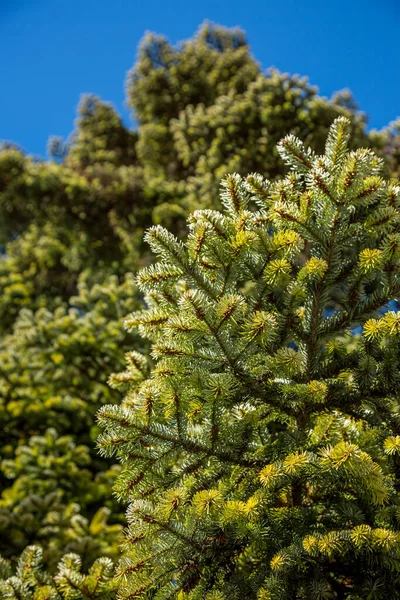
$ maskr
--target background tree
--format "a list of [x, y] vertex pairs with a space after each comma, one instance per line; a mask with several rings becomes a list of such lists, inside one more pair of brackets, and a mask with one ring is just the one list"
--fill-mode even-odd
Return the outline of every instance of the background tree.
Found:
[[[331, 100], [318, 96], [317, 88], [310, 86], [307, 79], [280, 73], [276, 70], [262, 71], [251, 55], [243, 32], [204, 24], [194, 38], [175, 48], [164, 37], [150, 34], [145, 37], [139, 49], [138, 60], [127, 79], [128, 99], [139, 125], [138, 156], [145, 167], [144, 171], [146, 195], [156, 207], [153, 211], [153, 221], [173, 226], [179, 213], [184, 216], [199, 207], [219, 206], [218, 188], [221, 177], [230, 172], [247, 173], [255, 170], [272, 179], [284, 173], [284, 166], [276, 150], [276, 145], [284, 134], [291, 133], [299, 136], [316, 151], [322, 152], [329, 127], [337, 116], [344, 115], [352, 120], [353, 130], [352, 143], [354, 147], [370, 145], [381, 152], [388, 134], [367, 134], [366, 129], [366, 116], [358, 112], [358, 107], [348, 90], [335, 94]], [[386, 154], [392, 158], [392, 150], [386, 145]]]
[[[109, 491], [118, 469], [109, 462], [100, 459], [93, 445], [98, 431], [93, 417], [101, 404], [118, 401], [118, 395], [109, 388], [106, 381], [114, 368], [115, 361], [122, 363], [129, 336], [122, 330], [122, 319], [127, 312], [138, 305], [132, 276], [127, 275], [121, 283], [116, 276], [89, 288], [82, 282], [79, 287], [79, 295], [71, 298], [67, 306], [61, 305], [53, 311], [43, 308], [35, 311], [22, 309], [12, 331], [0, 341], [1, 435], [2, 460], [0, 471], [0, 527], [1, 537], [0, 550], [4, 557], [16, 556], [29, 544], [40, 542], [45, 550], [44, 559], [54, 564], [67, 551], [84, 550], [84, 567], [98, 556], [116, 554], [121, 511], [110, 498]], [[111, 512], [111, 525], [107, 527], [107, 516]]]

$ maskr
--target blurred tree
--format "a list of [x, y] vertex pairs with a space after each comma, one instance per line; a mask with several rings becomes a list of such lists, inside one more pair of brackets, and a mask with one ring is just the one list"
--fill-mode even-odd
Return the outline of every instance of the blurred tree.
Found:
[[69, 145], [70, 149], [66, 163], [72, 168], [84, 170], [89, 169], [89, 174], [93, 165], [102, 164], [117, 167], [133, 165], [137, 164], [137, 159], [135, 146], [138, 138], [138, 133], [134, 131], [129, 131], [123, 124], [111, 105], [103, 102], [93, 95], [83, 95], [78, 110], [77, 128], [72, 137]]
[[115, 274], [101, 283], [90, 286], [81, 278], [78, 295], [71, 297], [67, 305], [61, 304], [53, 310], [43, 307], [35, 311], [27, 308], [21, 310], [13, 326], [0, 341], [0, 446], [2, 459], [0, 463], [0, 553], [6, 557], [15, 557], [29, 544], [40, 542], [44, 549], [44, 562], [52, 568], [66, 551], [81, 552], [84, 567], [101, 555], [116, 556], [122, 509], [110, 498], [109, 491], [119, 469], [98, 456], [94, 446], [98, 429], [93, 419], [98, 407], [107, 402], [116, 402], [119, 396], [106, 383], [117, 362], [122, 363], [130, 336], [122, 329], [122, 320], [128, 311], [139, 305], [132, 274], [120, 280]]
[[398, 177], [400, 176], [400, 118], [390, 123], [388, 127], [384, 129], [384, 137], [385, 143], [383, 151], [384, 151], [384, 155], [388, 163], [393, 176]]
[[128, 76], [127, 87], [128, 99], [139, 125], [137, 155], [143, 167], [145, 195], [155, 207], [153, 211], [153, 222], [162, 222], [177, 232], [177, 217], [181, 217], [181, 224], [188, 211], [219, 205], [218, 188], [220, 179], [229, 172], [244, 174], [254, 171], [273, 179], [283, 174], [284, 166], [276, 150], [276, 145], [284, 134], [291, 133], [299, 136], [314, 150], [322, 152], [329, 127], [336, 117], [345, 116], [351, 120], [353, 130], [352, 141], [353, 147], [370, 146], [379, 152], [388, 154], [387, 133], [369, 135], [366, 130], [366, 116], [358, 111], [357, 105], [348, 89], [335, 94], [331, 100], [318, 96], [317, 89], [309, 84], [307, 79], [280, 73], [273, 69], [263, 72], [250, 53], [244, 33], [237, 29], [229, 29], [205, 23], [194, 38], [176, 47], [171, 46], [164, 37], [148, 34], [140, 45], [137, 63]]

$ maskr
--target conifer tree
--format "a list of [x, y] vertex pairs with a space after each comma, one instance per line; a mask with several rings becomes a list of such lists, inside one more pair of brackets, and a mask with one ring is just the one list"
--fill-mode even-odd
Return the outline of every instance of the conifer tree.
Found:
[[[191, 600], [299, 600], [400, 598], [400, 441], [399, 402], [400, 314], [384, 309], [400, 292], [399, 184], [381, 178], [382, 162], [370, 149], [348, 150], [350, 122], [341, 116], [331, 125], [324, 154], [319, 156], [290, 134], [279, 143], [279, 153], [290, 170], [287, 176], [272, 183], [258, 175], [230, 175], [222, 182], [222, 212], [201, 209], [189, 216], [189, 235], [184, 243], [158, 225], [145, 234], [158, 262], [140, 271], [136, 281], [146, 296], [147, 307], [128, 316], [125, 327], [138, 330], [152, 345], [150, 358], [133, 351], [127, 355], [128, 369], [110, 380], [114, 386], [127, 389], [123, 404], [101, 408], [98, 419], [104, 430], [98, 445], [105, 456], [116, 455], [123, 466], [114, 490], [128, 505], [123, 557], [118, 565], [119, 597]], [[351, 332], [360, 325], [362, 333], [355, 337]]]
[[153, 205], [153, 221], [177, 230], [177, 217], [182, 221], [188, 213], [199, 208], [220, 208], [218, 190], [220, 180], [228, 173], [237, 172], [243, 176], [255, 170], [270, 179], [284, 174], [284, 164], [275, 148], [283, 136], [290, 133], [299, 137], [316, 152], [322, 152], [329, 127], [336, 117], [345, 116], [352, 121], [352, 147], [371, 146], [385, 156], [393, 171], [399, 157], [388, 142], [390, 136], [387, 131], [370, 133], [366, 131], [366, 115], [362, 114], [348, 89], [337, 93], [330, 99], [319, 96], [318, 91], [306, 78], [279, 72], [275, 69], [263, 70], [251, 55], [246, 37], [242, 31], [204, 23], [194, 37], [176, 46], [171, 45], [165, 37], [147, 34], [139, 47], [138, 59], [127, 79], [128, 102], [139, 125], [137, 152], [143, 170], [145, 194]]
[[[119, 394], [105, 385], [110, 372], [123, 368], [123, 355], [130, 347], [143, 352], [143, 343], [121, 330], [122, 317], [139, 305], [131, 272], [151, 261], [142, 239], [145, 228], [160, 223], [180, 233], [185, 230], [187, 213], [198, 208], [219, 208], [218, 183], [226, 173], [235, 171], [243, 175], [257, 170], [272, 180], [282, 175], [285, 166], [274, 146], [285, 133], [298, 134], [315, 152], [321, 152], [329, 125], [337, 115], [346, 115], [352, 122], [351, 147], [370, 146], [384, 156], [386, 172], [399, 173], [398, 125], [376, 133], [366, 131], [366, 119], [348, 92], [342, 92], [329, 99], [322, 98], [305, 79], [271, 70], [263, 71], [250, 52], [244, 32], [205, 23], [193, 38], [175, 47], [161, 36], [149, 35], [141, 43], [137, 61], [127, 80], [127, 97], [137, 125], [129, 129], [111, 105], [90, 94], [81, 98], [75, 129], [67, 142], [53, 137], [49, 143], [49, 161], [30, 157], [10, 143], [0, 147], [0, 553], [15, 560], [26, 546], [42, 544], [44, 569], [52, 571], [64, 552], [80, 553], [84, 571], [100, 554], [114, 556], [123, 507], [106, 495], [119, 469], [109, 460], [99, 458], [93, 447], [98, 431], [93, 418], [101, 404], [118, 402]], [[79, 467], [87, 478], [71, 477], [65, 486], [64, 472], [79, 473]], [[81, 451], [69, 453], [73, 443]]]

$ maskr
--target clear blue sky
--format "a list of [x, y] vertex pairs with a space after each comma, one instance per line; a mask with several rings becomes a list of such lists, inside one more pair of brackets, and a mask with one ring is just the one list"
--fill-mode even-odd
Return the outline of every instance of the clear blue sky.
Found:
[[239, 25], [246, 30], [253, 54], [265, 69], [272, 65], [285, 72], [307, 74], [311, 83], [318, 86], [321, 94], [328, 96], [338, 89], [350, 87], [362, 110], [369, 114], [371, 127], [380, 128], [400, 115], [400, 2], [396, 0], [220, 0], [0, 0], [0, 138], [16, 142], [28, 152], [44, 156], [48, 137], [52, 135], [68, 136], [72, 129], [77, 104], [81, 93], [91, 92], [114, 104], [127, 123], [132, 122], [124, 105], [124, 81], [126, 72], [134, 62], [138, 43], [146, 29], [165, 34], [173, 43], [192, 36], [202, 21], [206, 19], [229, 26]]

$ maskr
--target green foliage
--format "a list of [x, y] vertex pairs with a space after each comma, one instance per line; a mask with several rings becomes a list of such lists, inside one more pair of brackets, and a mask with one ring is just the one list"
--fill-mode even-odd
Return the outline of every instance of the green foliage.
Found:
[[96, 175], [96, 168], [101, 164], [109, 168], [113, 166], [114, 170], [112, 172], [115, 178], [115, 169], [122, 166], [128, 166], [137, 164], [135, 145], [138, 137], [136, 132], [129, 131], [115, 112], [111, 105], [102, 102], [94, 96], [86, 95], [81, 100], [78, 111], [77, 129], [71, 141], [67, 164], [80, 169], [85, 169], [85, 174]]
[[[194, 38], [176, 47], [171, 46], [164, 37], [150, 34], [145, 37], [139, 49], [138, 60], [128, 77], [127, 86], [128, 98], [140, 126], [137, 147], [138, 158], [143, 166], [145, 195], [154, 205], [163, 205], [163, 224], [176, 230], [175, 207], [183, 207], [186, 214], [199, 208], [219, 208], [218, 184], [227, 173], [236, 172], [243, 175], [256, 171], [269, 178], [275, 178], [284, 174], [284, 165], [275, 146], [284, 135], [290, 133], [296, 135], [317, 152], [322, 152], [329, 127], [335, 118], [342, 115], [351, 119], [353, 128], [352, 147], [371, 146], [385, 154], [393, 171], [398, 161], [398, 155], [390, 141], [391, 132], [366, 134], [366, 119], [347, 90], [337, 93], [329, 100], [318, 96], [316, 88], [310, 85], [307, 79], [280, 73], [273, 69], [264, 73], [250, 54], [243, 31], [204, 24]], [[173, 215], [168, 219], [168, 208], [173, 204]], [[153, 220], [157, 223], [158, 206], [153, 213]]]
[[189, 105], [204, 104], [213, 104], [218, 97], [233, 91], [239, 93], [243, 92], [259, 73], [259, 66], [250, 55], [248, 46], [243, 32], [238, 29], [229, 29], [205, 23], [200, 29], [198, 33], [193, 39], [183, 43], [179, 48], [173, 48], [163, 36], [148, 34], [140, 45], [137, 63], [128, 77], [128, 97], [141, 124], [157, 120], [161, 123], [166, 123]]
[[106, 558], [99, 558], [91, 566], [85, 575], [81, 570], [81, 560], [78, 555], [71, 553], [64, 556], [58, 565], [55, 576], [51, 577], [43, 570], [42, 563], [43, 558], [41, 549], [36, 546], [29, 546], [23, 552], [18, 562], [16, 571], [14, 575], [10, 564], [2, 558], [0, 565], [0, 591], [2, 598], [12, 600], [109, 600], [115, 597], [115, 587], [116, 583], [113, 577], [113, 564], [111, 560]]
[[93, 514], [97, 506], [103, 504], [110, 487], [115, 480], [118, 469], [112, 468], [96, 473], [87, 446], [75, 444], [73, 436], [58, 436], [56, 430], [48, 429], [43, 436], [32, 436], [27, 445], [18, 445], [15, 454], [15, 458], [2, 461], [1, 468], [4, 475], [14, 481], [13, 485], [5, 490], [0, 505], [0, 531], [3, 530], [4, 536], [1, 551], [6, 555], [24, 548], [32, 537], [41, 542], [46, 551], [47, 564], [55, 565], [62, 554], [68, 550], [84, 550], [85, 564], [93, 557], [104, 555], [113, 556], [117, 551], [117, 541], [121, 526], [107, 523], [112, 507], [115, 515], [115, 507], [110, 503], [110, 508], [103, 506], [97, 510], [91, 520], [80, 514], [82, 509], [88, 514]]
[[78, 296], [71, 297], [69, 305], [60, 306], [53, 311], [43, 307], [35, 312], [27, 309], [20, 312], [12, 330], [1, 339], [0, 348], [1, 425], [0, 442], [14, 446], [21, 437], [21, 428], [28, 418], [31, 432], [42, 432], [48, 427], [54, 427], [61, 433], [79, 434], [87, 442], [94, 437], [89, 435], [93, 416], [100, 403], [115, 401], [117, 397], [107, 386], [107, 378], [117, 362], [122, 362], [124, 353], [123, 348], [128, 346], [128, 336], [120, 328], [123, 317], [138, 304], [133, 278], [129, 273], [121, 282], [114, 276], [109, 278], [103, 283], [88, 287], [84, 280], [80, 283]]
[[[91, 272], [94, 268], [116, 272], [118, 259], [125, 268], [136, 264], [137, 256], [130, 254], [130, 248], [124, 247], [123, 230], [135, 224], [135, 203], [137, 203], [137, 216], [143, 210], [139, 183], [128, 167], [114, 170], [112, 176], [101, 166], [83, 175], [63, 165], [36, 162], [15, 150], [3, 150], [0, 154], [0, 188], [1, 242], [6, 243], [7, 259], [2, 261], [0, 283], [3, 290], [7, 285], [7, 276], [11, 279], [16, 273], [32, 284], [30, 294], [67, 297], [74, 293], [79, 273], [84, 270]], [[13, 159], [19, 168], [9, 166]], [[128, 197], [130, 210], [126, 218]]]
[[1, 434], [0, 489], [2, 493], [0, 501], [0, 552], [7, 557], [15, 557], [29, 544], [40, 542], [45, 550], [44, 557], [47, 565], [54, 566], [66, 551], [82, 553], [84, 566], [103, 555], [116, 556], [122, 511], [109, 497], [109, 491], [119, 469], [109, 461], [100, 460], [93, 445], [99, 429], [94, 425], [94, 415], [102, 403], [117, 402], [118, 396], [106, 383], [117, 361], [123, 365], [124, 350], [133, 339], [122, 330], [123, 316], [138, 305], [132, 276], [128, 275], [121, 281], [115, 276], [89, 288], [82, 278], [77, 296], [71, 298], [68, 306], [60, 306], [53, 311], [43, 307], [35, 312], [27, 309], [22, 310], [10, 333], [4, 336], [0, 344], [0, 385], [1, 395], [0, 412]]
[[383, 150], [384, 155], [394, 176], [399, 177], [400, 173], [400, 118], [389, 124], [389, 126], [384, 131], [383, 139], [385, 140]]
[[[256, 304], [248, 319], [246, 294], [252, 294], [251, 266], [259, 247], [259, 230], [240, 225], [213, 211], [222, 207], [217, 191], [221, 178], [234, 170], [240, 175], [227, 179], [222, 200], [228, 206], [270, 202], [273, 193], [276, 223], [289, 211], [294, 227], [263, 238], [271, 257], [263, 273], [265, 288], [284, 291], [293, 279], [293, 256], [299, 256], [298, 279], [293, 289], [293, 306], [304, 307], [304, 286], [319, 286], [329, 274], [328, 263], [322, 255], [309, 257], [310, 230], [321, 244], [316, 226], [318, 214], [310, 213], [306, 199], [295, 209], [286, 199], [297, 193], [297, 179], [273, 184], [286, 170], [275, 144], [286, 134], [298, 135], [315, 152], [322, 153], [329, 124], [342, 114], [352, 122], [351, 147], [372, 147], [385, 159], [385, 172], [399, 174], [398, 129], [396, 122], [381, 132], [366, 132], [366, 119], [346, 90], [324, 100], [305, 79], [271, 70], [264, 73], [251, 54], [242, 31], [204, 24], [193, 38], [174, 48], [161, 36], [149, 35], [141, 43], [137, 62], [127, 79], [127, 94], [137, 128], [128, 129], [111, 105], [89, 94], [81, 98], [75, 130], [67, 141], [52, 137], [48, 144], [49, 162], [30, 157], [10, 143], [0, 149], [0, 552], [13, 562], [26, 546], [42, 545], [43, 565], [38, 571], [52, 577], [63, 554], [71, 551], [81, 556], [83, 574], [100, 555], [116, 556], [122, 509], [108, 493], [120, 469], [112, 459], [99, 458], [93, 446], [99, 430], [93, 419], [100, 406], [119, 402], [118, 389], [130, 390], [130, 381], [146, 380], [155, 360], [157, 377], [168, 377], [161, 360], [166, 352], [183, 360], [186, 346], [196, 351], [206, 371], [214, 361], [216, 370], [205, 387], [193, 395], [188, 414], [194, 429], [203, 421], [203, 404], [222, 395], [233, 403], [238, 393], [236, 377], [226, 371], [213, 348], [203, 344], [208, 326], [199, 317], [193, 330], [190, 301], [176, 318], [168, 321], [168, 333], [154, 347], [152, 360], [142, 359], [148, 344], [122, 331], [123, 317], [144, 307], [131, 274], [142, 266], [138, 286], [153, 297], [151, 308], [129, 320], [140, 325], [142, 335], [152, 336], [155, 324], [163, 325], [165, 307], [152, 290], [160, 279], [179, 299], [183, 291], [172, 282], [182, 279], [182, 270], [196, 265], [186, 285], [199, 285], [207, 297], [224, 282], [225, 289], [215, 309], [216, 318], [223, 320], [221, 343], [225, 345], [226, 328], [235, 320], [241, 324], [240, 337], [250, 350], [255, 344], [264, 354], [277, 346], [276, 365], [285, 380], [302, 368], [302, 355], [282, 340], [282, 308]], [[351, 302], [356, 302], [363, 276], [373, 292], [377, 275], [397, 252], [395, 237], [383, 248], [368, 245], [360, 256], [360, 281], [355, 277]], [[173, 236], [159, 237], [159, 228], [148, 235], [167, 260], [151, 265], [152, 258], [142, 241], [144, 230], [153, 225], [167, 226], [176, 234], [186, 231], [186, 215], [200, 208], [210, 211], [192, 219], [188, 250], [179, 243], [172, 263], [167, 256]], [[375, 337], [373, 323], [368, 323], [374, 353], [364, 355], [360, 372], [368, 385], [380, 368], [381, 348], [388, 346], [383, 329], [395, 327], [388, 321]], [[367, 214], [369, 231], [382, 232], [394, 218], [395, 206], [388, 205]], [[358, 343], [342, 337], [330, 340], [332, 360], [343, 360], [350, 348], [355, 352]], [[307, 388], [295, 388], [307, 402], [318, 398], [322, 407], [329, 392], [314, 379]], [[374, 172], [360, 194], [375, 203], [380, 196], [381, 180]], [[397, 465], [397, 432], [389, 430], [383, 460]], [[138, 402], [150, 420], [155, 402], [150, 391], [139, 400], [128, 391], [129, 403]], [[263, 386], [270, 366], [259, 356], [251, 366]], [[301, 164], [302, 148], [291, 136], [287, 142], [297, 155], [297, 167], [303, 175], [308, 169]], [[112, 372], [122, 370], [125, 353], [131, 349], [126, 373], [111, 377], [112, 389], [106, 384]], [[178, 492], [161, 500], [166, 516]], [[279, 415], [276, 431], [290, 427], [287, 416]], [[174, 395], [164, 404], [168, 420], [174, 411]], [[230, 241], [213, 251], [212, 240], [226, 236]], [[353, 209], [354, 232], [362, 211], [361, 204]], [[388, 361], [382, 369], [387, 377], [397, 379]], [[341, 431], [340, 418], [330, 424], [330, 431]], [[317, 174], [321, 186], [327, 176], [322, 165]], [[239, 176], [257, 171], [262, 174], [242, 181]], [[357, 453], [353, 463], [370, 469]], [[358, 166], [348, 164], [347, 183]], [[338, 161], [343, 159], [343, 142], [336, 149]], [[352, 381], [352, 374], [342, 375], [343, 385]], [[241, 268], [243, 256], [249, 256], [249, 267]], [[234, 414], [246, 414], [247, 401]], [[170, 455], [169, 469], [173, 474], [175, 457]], [[335, 291], [334, 303], [341, 303], [339, 289]], [[314, 161], [312, 152], [304, 152], [305, 160]], [[214, 599], [226, 592], [209, 592]], [[315, 583], [314, 588], [323, 590], [325, 583]], [[354, 190], [362, 183], [354, 176]], [[131, 477], [143, 477], [133, 469]], [[261, 220], [267, 209], [261, 205]]]
[[[341, 116], [330, 127], [324, 155], [316, 154], [293, 135], [286, 136], [277, 147], [290, 172], [285, 178], [270, 183], [258, 175], [229, 175], [223, 182], [221, 196], [224, 211], [198, 210], [188, 219], [189, 235], [182, 242], [161, 226], [150, 227], [145, 237], [158, 261], [140, 272], [136, 281], [146, 296], [146, 308], [132, 313], [124, 322], [151, 342], [151, 362], [136, 352], [128, 355], [128, 370], [112, 378], [113, 385], [127, 389], [123, 404], [102, 407], [98, 419], [104, 430], [98, 441], [102, 454], [119, 458], [122, 467], [115, 486], [116, 495], [129, 503], [123, 555], [117, 569], [120, 598], [252, 600], [400, 598], [399, 401], [400, 318], [395, 312], [377, 313], [400, 293], [400, 185], [381, 178], [382, 162], [370, 149], [348, 150], [350, 122]], [[355, 326], [362, 326], [364, 332], [346, 346]]]

